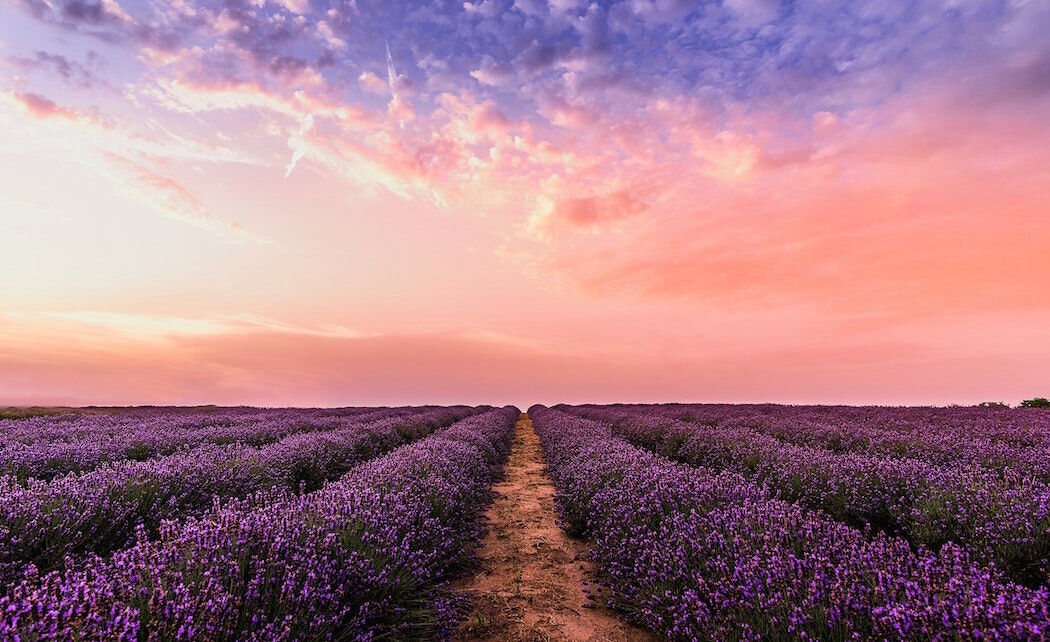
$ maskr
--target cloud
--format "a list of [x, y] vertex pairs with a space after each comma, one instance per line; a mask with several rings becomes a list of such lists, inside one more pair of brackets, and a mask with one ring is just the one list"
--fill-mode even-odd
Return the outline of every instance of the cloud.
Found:
[[336, 36], [334, 30], [326, 21], [322, 20], [317, 23], [317, 31], [321, 39], [329, 46], [336, 50], [344, 50], [348, 48], [347, 42], [343, 39]]
[[43, 313], [44, 320], [53, 319], [109, 332], [120, 337], [154, 341], [169, 341], [181, 337], [203, 337], [258, 333], [268, 333], [331, 338], [354, 338], [366, 336], [362, 333], [339, 325], [304, 326], [283, 322], [272, 318], [244, 314], [207, 317], [185, 317], [181, 316], [89, 310], [76, 310]]
[[307, 150], [301, 143], [302, 138], [308, 133], [313, 126], [314, 122], [312, 115], [307, 115], [303, 120], [297, 133], [289, 141], [289, 145], [293, 150], [293, 154], [289, 163], [286, 167], [284, 177], [288, 178], [299, 162], [306, 154]]
[[67, 83], [84, 89], [106, 84], [95, 72], [91, 67], [98, 64], [99, 56], [95, 51], [87, 53], [87, 64], [69, 58], [61, 54], [52, 53], [45, 51], [36, 51], [32, 57], [13, 57], [6, 59], [10, 64], [23, 70], [46, 69], [63, 79]]
[[[518, 404], [688, 400], [707, 401], [786, 401], [928, 403], [932, 400], [972, 403], [987, 397], [1007, 398], [1030, 390], [1046, 367], [1042, 359], [1012, 347], [995, 354], [946, 355], [927, 342], [916, 343], [909, 333], [893, 339], [860, 338], [835, 347], [786, 347], [703, 356], [642, 356], [617, 352], [600, 354], [537, 347], [511, 337], [475, 336], [465, 333], [430, 333], [357, 336], [284, 330], [282, 323], [215, 318], [190, 320], [164, 316], [123, 318], [124, 314], [59, 313], [50, 320], [19, 323], [17, 318], [0, 316], [0, 403], [146, 404], [150, 403], [290, 405], [358, 405], [440, 403]], [[1011, 320], [1025, 338], [1044, 336], [1036, 318]], [[58, 333], [84, 339], [73, 345], [58, 340]]]
[[340, 120], [356, 128], [363, 124], [376, 125], [379, 118], [362, 109], [327, 100], [305, 90], [283, 93], [252, 83], [199, 83], [176, 80], [159, 79], [153, 84], [133, 88], [134, 95], [152, 100], [165, 109], [173, 112], [200, 115], [226, 112], [257, 111], [294, 120], [296, 128], [307, 115]]
[[[4, 390], [3, 402], [20, 393], [43, 396], [60, 394], [87, 403], [147, 403], [170, 398], [189, 404], [195, 398], [212, 403], [249, 402], [263, 404], [404, 403], [413, 398], [430, 403], [486, 402], [518, 395], [564, 395], [592, 382], [615, 382], [627, 369], [617, 364], [611, 377], [605, 358], [554, 351], [515, 338], [494, 334], [438, 333], [363, 335], [339, 326], [303, 327], [266, 318], [225, 316], [198, 318], [106, 312], [56, 312], [20, 324], [17, 317], [0, 318], [0, 389]], [[51, 352], [55, 342], [63, 343], [59, 335], [84, 339], [75, 349]], [[614, 383], [612, 393], [623, 388]]]
[[629, 0], [625, 5], [629, 4], [634, 13], [653, 25], [662, 25], [672, 23], [684, 18], [697, 8], [696, 3], [689, 0]]
[[[267, 405], [450, 403], [531, 403], [538, 400], [551, 402], [592, 397], [597, 389], [610, 398], [633, 394], [661, 394], [669, 380], [685, 379], [681, 372], [669, 373], [666, 363], [651, 361], [626, 363], [623, 359], [538, 348], [510, 337], [474, 336], [463, 333], [432, 333], [361, 336], [292, 331], [219, 318], [190, 320], [176, 317], [73, 313], [54, 315], [55, 323], [37, 324], [34, 330], [0, 322], [0, 337], [19, 341], [0, 341], [0, 385], [5, 403], [30, 396], [37, 402], [62, 397], [82, 403], [154, 403], [168, 399], [184, 403], [249, 403]], [[92, 338], [71, 350], [48, 352], [58, 332]]]
[[94, 25], [126, 24], [131, 20], [115, 0], [66, 0], [61, 3], [59, 11], [62, 17], [74, 23], [82, 23]]
[[289, 12], [300, 15], [308, 12], [310, 7], [310, 0], [277, 0], [277, 3]]
[[565, 48], [556, 44], [548, 43], [542, 43], [535, 39], [514, 61], [514, 66], [527, 75], [534, 75], [547, 71], [555, 65]]
[[[999, 115], [974, 113], [957, 104], [935, 106], [918, 93], [870, 114], [878, 126], [856, 113], [844, 120], [824, 112], [813, 116], [814, 145], [775, 164], [755, 142], [744, 143], [749, 170], [743, 173], [720, 171], [737, 167], [739, 141], [700, 132], [685, 138], [705, 144], [706, 159], [727, 157], [710, 167], [682, 157], [667, 156], [662, 170], [632, 175], [635, 183], [647, 186], [648, 215], [627, 218], [628, 232], [579, 244], [568, 226], [548, 227], [554, 239], [547, 269], [571, 277], [587, 291], [602, 293], [630, 291], [641, 297], [682, 299], [755, 311], [770, 306], [802, 305], [830, 316], [876, 314], [894, 319], [996, 310], [1050, 310], [1050, 297], [1041, 295], [1037, 276], [1050, 268], [1049, 223], [1041, 212], [1046, 195], [1048, 141], [1031, 114], [1001, 120]], [[550, 201], [537, 220], [600, 222], [604, 208], [593, 200]]]
[[120, 172], [119, 188], [122, 193], [147, 207], [154, 209], [171, 218], [188, 223], [233, 240], [250, 240], [260, 242], [266, 242], [247, 233], [238, 222], [217, 217], [205, 203], [188, 188], [177, 180], [153, 170], [138, 162], [115, 154], [108, 154], [107, 158], [115, 169]]
[[479, 0], [476, 2], [464, 2], [463, 5], [464, 10], [467, 14], [471, 14], [479, 16], [483, 18], [494, 18], [498, 16], [502, 13], [502, 3], [497, 0]]
[[372, 72], [368, 71], [363, 71], [358, 77], [358, 84], [366, 91], [376, 94], [387, 94], [389, 90], [388, 83]]
[[513, 4], [513, 8], [527, 16], [534, 17], [542, 17], [547, 12], [547, 6], [544, 0], [514, 0]]
[[735, 12], [742, 25], [753, 27], [767, 23], [776, 17], [779, 7], [779, 0], [725, 0], [725, 5]]
[[79, 120], [82, 116], [74, 110], [60, 106], [47, 97], [33, 93], [24, 93], [9, 91], [0, 91], [0, 94], [20, 105], [30, 116], [43, 119], [54, 118], [63, 118], [73, 120]]
[[551, 12], [567, 13], [576, 11], [585, 4], [583, 0], [547, 0], [548, 6]]
[[21, 0], [21, 4], [40, 20], [74, 32], [98, 39], [107, 43], [132, 42], [158, 49], [170, 49], [178, 45], [192, 28], [193, 24], [199, 24], [199, 17], [190, 12], [176, 13], [166, 17], [178, 18], [174, 22], [170, 20], [145, 22], [138, 20], [126, 12], [116, 0]]
[[497, 61], [491, 56], [487, 54], [483, 56], [480, 67], [470, 72], [471, 76], [483, 84], [493, 86], [500, 86], [512, 80], [515, 75], [512, 67], [509, 63]]
[[543, 234], [562, 224], [577, 228], [594, 226], [621, 220], [634, 216], [645, 211], [648, 207], [633, 195], [628, 189], [619, 189], [598, 195], [557, 197], [553, 200], [545, 196], [541, 197], [538, 209], [529, 219], [528, 229], [534, 233]]

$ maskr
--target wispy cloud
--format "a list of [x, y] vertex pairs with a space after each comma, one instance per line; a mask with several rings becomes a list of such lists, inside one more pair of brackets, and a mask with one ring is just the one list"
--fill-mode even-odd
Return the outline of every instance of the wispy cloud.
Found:
[[81, 114], [73, 110], [60, 106], [52, 100], [39, 94], [28, 92], [24, 93], [12, 91], [3, 92], [4, 97], [11, 103], [17, 104], [30, 116], [40, 119], [61, 118], [72, 120], [78, 120], [82, 118]]
[[83, 89], [90, 89], [100, 87], [110, 88], [109, 83], [101, 78], [96, 68], [101, 58], [96, 51], [88, 51], [83, 62], [58, 53], [39, 50], [28, 56], [13, 56], [6, 59], [7, 64], [21, 71], [39, 71], [50, 72], [61, 78], [64, 82]]
[[80, 324], [105, 330], [126, 338], [159, 340], [178, 337], [215, 336], [264, 332], [334, 338], [356, 338], [368, 335], [340, 325], [301, 326], [265, 317], [246, 314], [221, 315], [208, 317], [188, 317], [167, 315], [90, 310], [43, 312], [42, 317]]

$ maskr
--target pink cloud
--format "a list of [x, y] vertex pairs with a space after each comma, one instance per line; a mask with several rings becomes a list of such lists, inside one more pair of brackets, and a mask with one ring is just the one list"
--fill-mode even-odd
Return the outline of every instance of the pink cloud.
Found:
[[122, 175], [125, 189], [148, 206], [160, 209], [168, 216], [185, 221], [234, 238], [249, 238], [239, 223], [216, 216], [200, 197], [180, 182], [133, 160], [114, 154], [107, 154], [106, 158]]
[[34, 93], [4, 92], [20, 104], [26, 111], [30, 115], [37, 118], [64, 118], [77, 121], [81, 116], [76, 111], [60, 106], [47, 97]]
[[583, 227], [612, 222], [631, 217], [644, 212], [648, 207], [624, 188], [606, 194], [586, 196], [568, 196], [552, 203], [548, 211], [543, 211], [537, 224], [547, 230], [564, 223], [572, 226]]
[[377, 94], [386, 94], [390, 91], [387, 82], [379, 78], [375, 73], [368, 71], [363, 71], [358, 77], [358, 84], [366, 91]]
[[511, 343], [449, 335], [417, 335], [340, 338], [260, 331], [247, 333], [179, 338], [169, 344], [123, 342], [107, 347], [49, 350], [20, 348], [0, 350], [0, 403], [246, 403], [260, 405], [315, 405], [435, 403], [515, 403], [523, 407], [536, 402], [705, 400], [714, 401], [796, 401], [851, 402], [876, 400], [918, 403], [933, 399], [972, 402], [986, 398], [999, 398], [1014, 391], [1039, 392], [1031, 386], [1044, 364], [1037, 358], [1022, 355], [972, 356], [941, 355], [906, 341], [862, 342], [847, 346], [812, 349], [777, 349], [726, 356], [675, 358], [613, 354], [600, 357], [543, 351]]

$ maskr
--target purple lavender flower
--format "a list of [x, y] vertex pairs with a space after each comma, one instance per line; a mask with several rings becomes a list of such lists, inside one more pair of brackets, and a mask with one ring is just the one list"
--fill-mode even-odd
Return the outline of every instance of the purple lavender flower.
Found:
[[558, 511], [569, 531], [587, 538], [610, 601], [635, 621], [674, 640], [879, 639], [951, 640], [992, 639], [1007, 640], [1042, 639], [1049, 623], [1047, 588], [1035, 590], [1005, 581], [952, 543], [945, 544], [938, 553], [912, 549], [904, 539], [855, 529], [818, 512], [772, 497], [768, 489], [733, 471], [683, 465], [639, 449], [616, 436], [614, 427], [557, 410], [535, 407], [530, 410], [556, 490]]

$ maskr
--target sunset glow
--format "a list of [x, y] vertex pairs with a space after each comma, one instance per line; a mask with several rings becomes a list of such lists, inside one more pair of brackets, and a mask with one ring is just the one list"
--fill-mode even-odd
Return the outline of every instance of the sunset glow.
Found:
[[202, 403], [280, 405], [585, 402], [690, 400], [939, 404], [1021, 399], [1050, 391], [1050, 3], [1029, 0], [865, 1], [713, 0], [378, 2], [365, 0], [0, 0], [0, 404]]

